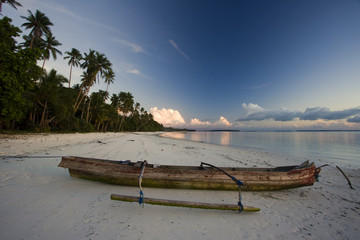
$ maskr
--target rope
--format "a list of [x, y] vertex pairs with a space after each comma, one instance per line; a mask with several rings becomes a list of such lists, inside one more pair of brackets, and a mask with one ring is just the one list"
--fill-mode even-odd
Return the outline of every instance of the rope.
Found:
[[201, 163], [200, 167], [203, 168], [203, 165], [206, 165], [216, 169], [220, 171], [226, 175], [230, 178], [238, 185], [239, 189], [239, 194], [238, 207], [238, 211], [239, 213], [243, 211], [244, 208], [242, 203], [241, 200], [242, 200], [241, 193], [241, 187], [245, 184], [234, 176], [231, 175], [225, 171], [213, 165], [207, 163], [201, 162]]
[[323, 164], [325, 165], [320, 166], [315, 169], [315, 176], [316, 182], [319, 182], [321, 168], [328, 166], [331, 166], [327, 164]]
[[239, 185], [239, 196], [238, 207], [238, 211], [239, 213], [243, 211], [244, 208], [242, 203], [241, 200], [242, 200], [241, 193], [241, 186], [243, 185]]
[[339, 166], [336, 166], [337, 169], [341, 172], [348, 182], [348, 184], [352, 190], [355, 190], [352, 185], [350, 180], [349, 179], [343, 171]]
[[[322, 167], [324, 167], [329, 166], [334, 167], [328, 164], [325, 164], [321, 166], [316, 168], [315, 171], [315, 177], [317, 182], [319, 182], [320, 172]], [[349, 186], [352, 190], [355, 190], [350, 180], [342, 170], [339, 166], [336, 166], [336, 168], [340, 171], [347, 181]]]
[[139, 201], [139, 205], [142, 205], [144, 208], [144, 198], [143, 189], [141, 185], [142, 184], [142, 180], [145, 169], [145, 164], [146, 166], [147, 162], [148, 161], [144, 160], [141, 166], [141, 169], [139, 177], [139, 184], [140, 192]]

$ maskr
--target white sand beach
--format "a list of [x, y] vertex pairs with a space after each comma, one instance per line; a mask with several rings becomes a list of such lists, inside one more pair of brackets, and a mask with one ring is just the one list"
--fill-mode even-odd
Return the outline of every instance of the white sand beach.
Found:
[[[355, 190], [350, 189], [346, 180], [335, 167], [326, 167], [322, 169], [320, 181], [309, 187], [272, 192], [243, 192], [243, 204], [258, 207], [262, 210], [256, 213], [238, 213], [230, 211], [191, 209], [183, 208], [147, 205], [143, 208], [137, 204], [110, 200], [111, 193], [139, 196], [139, 188], [114, 185], [72, 178], [68, 175], [68, 171], [58, 167], [61, 157], [70, 155], [117, 160], [147, 161], [151, 163], [185, 165], [198, 165], [203, 161], [219, 166], [255, 167], [297, 164], [307, 159], [295, 158], [251, 150], [246, 150], [188, 141], [164, 138], [152, 133], [90, 133], [82, 134], [0, 135], [0, 240], [83, 239], [173, 239], [358, 239], [360, 234], [360, 169], [343, 169], [352, 182]], [[179, 190], [144, 188], [145, 197], [220, 203], [237, 203], [237, 192], [227, 191]], [[320, 165], [325, 164], [315, 159], [309, 159]]]

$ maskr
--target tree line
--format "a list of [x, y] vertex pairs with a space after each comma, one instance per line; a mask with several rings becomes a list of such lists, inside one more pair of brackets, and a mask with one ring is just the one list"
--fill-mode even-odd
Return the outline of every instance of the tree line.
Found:
[[[54, 131], [158, 131], [163, 130], [163, 126], [154, 120], [152, 114], [144, 110], [139, 103], [134, 101], [133, 95], [129, 92], [122, 92], [109, 96], [108, 87], [114, 82], [115, 78], [111, 63], [103, 53], [90, 49], [88, 53], [81, 54], [75, 47], [65, 53], [64, 59], [68, 60], [70, 71], [68, 79], [53, 69], [47, 72], [44, 67], [47, 61], [51, 57], [55, 59], [62, 53], [57, 47], [62, 45], [53, 35], [50, 28], [53, 24], [47, 16], [38, 10], [34, 13], [28, 10], [28, 16], [21, 16], [26, 21], [20, 26], [31, 31], [29, 35], [24, 35], [20, 44], [16, 40], [22, 32], [19, 27], [12, 25], [12, 20], [5, 15], [0, 21], [0, 130]], [[81, 84], [76, 84], [71, 87], [71, 76], [73, 67], [80, 67], [84, 70], [81, 79]], [[91, 92], [91, 87], [102, 78], [107, 85], [107, 89], [96, 92]], [[1, 1], [9, 4], [15, 8], [22, 5], [15, 1]], [[37, 65], [38, 60], [42, 66]]]

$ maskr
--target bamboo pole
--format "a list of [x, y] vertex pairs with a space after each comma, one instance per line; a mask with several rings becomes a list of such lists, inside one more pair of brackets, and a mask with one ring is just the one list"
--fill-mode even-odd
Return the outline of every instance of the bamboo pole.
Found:
[[[239, 209], [237, 204], [220, 204], [210, 203], [190, 202], [186, 201], [170, 200], [161, 199], [149, 198], [144, 198], [144, 203], [155, 205], [169, 206], [180, 207], [196, 208], [203, 209], [208, 209], [227, 210], [238, 211], [238, 208]], [[110, 198], [113, 200], [116, 200], [128, 202], [138, 202], [139, 198], [137, 197], [121, 195], [115, 194], [111, 194]], [[244, 206], [244, 207], [243, 211], [254, 212], [260, 211], [260, 209], [255, 207], [249, 206]]]

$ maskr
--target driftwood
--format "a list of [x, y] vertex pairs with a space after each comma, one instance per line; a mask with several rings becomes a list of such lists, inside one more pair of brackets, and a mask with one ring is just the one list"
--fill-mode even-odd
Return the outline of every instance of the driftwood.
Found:
[[353, 188], [351, 183], [349, 179], [346, 175], [342, 170], [343, 169], [339, 169], [341, 168], [337, 166], [336, 167], [343, 175], [346, 179], [348, 183], [348, 184], [353, 191], [355, 189]]
[[[239, 209], [237, 204], [220, 204], [210, 203], [190, 202], [186, 201], [170, 200], [161, 199], [149, 198], [144, 198], [143, 202], [146, 203], [154, 205], [172, 206], [179, 207], [197, 208], [202, 209], [210, 209], [225, 210], [229, 210], [238, 211]], [[115, 194], [111, 194], [110, 198], [113, 200], [116, 200], [128, 202], [138, 202], [139, 198], [137, 197], [121, 195]], [[260, 209], [255, 207], [249, 206], [244, 206], [243, 212], [244, 211], [251, 212], [255, 212], [260, 211]]]

